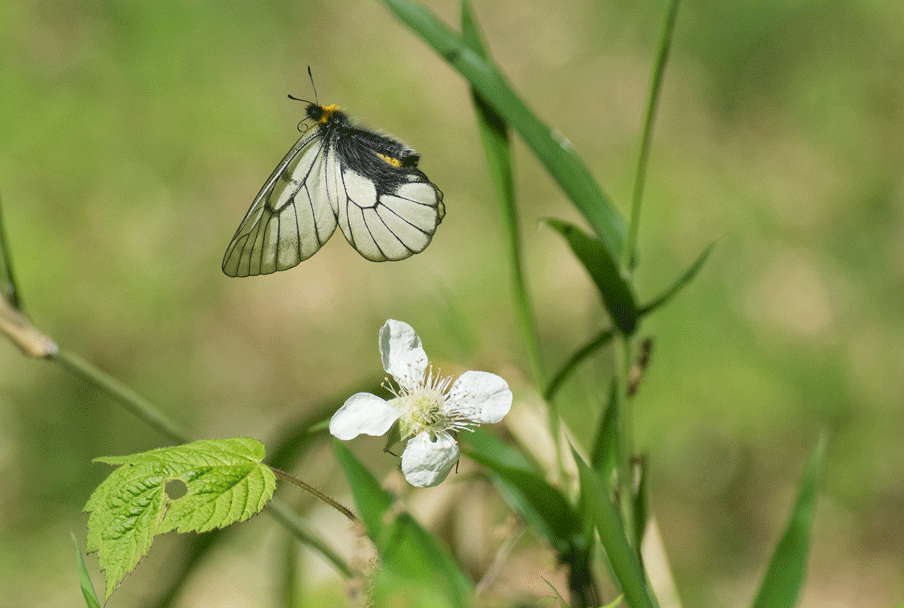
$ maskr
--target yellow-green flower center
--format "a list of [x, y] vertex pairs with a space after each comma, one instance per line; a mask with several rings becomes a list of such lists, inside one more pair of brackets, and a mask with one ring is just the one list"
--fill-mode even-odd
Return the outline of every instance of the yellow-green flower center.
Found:
[[411, 393], [398, 397], [396, 406], [402, 413], [399, 420], [402, 437], [408, 437], [424, 432], [436, 431], [446, 426], [446, 416], [443, 410], [445, 395], [438, 389], [427, 387], [420, 387]]

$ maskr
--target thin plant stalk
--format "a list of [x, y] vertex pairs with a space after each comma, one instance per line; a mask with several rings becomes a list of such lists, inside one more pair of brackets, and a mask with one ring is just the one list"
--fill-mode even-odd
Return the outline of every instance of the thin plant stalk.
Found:
[[283, 470], [271, 466], [270, 468], [276, 476], [301, 488], [335, 509], [344, 515], [353, 522], [357, 522], [358, 518], [347, 508], [316, 488], [308, 484], [299, 478]]
[[189, 433], [182, 426], [136, 392], [76, 354], [61, 349], [48, 357], [80, 378], [94, 385], [117, 400], [127, 409], [150, 426], [177, 443], [186, 443], [191, 441]]
[[651, 84], [635, 179], [629, 223], [621, 257], [622, 271], [630, 273], [634, 266], [634, 251], [638, 238], [641, 208], [651, 145], [653, 128], [661, 93], [661, 87], [669, 54], [680, 0], [672, 0], [669, 5], [666, 19], [651, 80]]
[[[653, 128], [661, 93], [661, 88], [667, 63], [680, 0], [671, 0], [669, 5], [652, 76], [633, 192], [631, 210], [626, 239], [621, 254], [620, 264], [623, 275], [630, 276], [634, 266], [634, 252], [638, 238], [641, 208], [652, 139]], [[628, 379], [632, 361], [630, 336], [618, 334], [616, 349], [618, 391], [616, 401], [620, 448], [617, 468], [621, 510], [628, 539], [631, 543], [638, 537], [633, 508], [633, 471], [632, 460], [634, 452], [633, 437], [633, 414], [631, 402], [627, 395]]]

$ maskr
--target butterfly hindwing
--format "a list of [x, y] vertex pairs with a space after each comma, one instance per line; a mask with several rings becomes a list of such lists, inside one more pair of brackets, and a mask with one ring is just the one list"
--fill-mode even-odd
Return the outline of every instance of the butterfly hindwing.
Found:
[[388, 137], [348, 127], [348, 133], [338, 132], [336, 148], [341, 160], [338, 167], [330, 166], [336, 172], [327, 178], [338, 194], [338, 224], [348, 242], [363, 256], [372, 261], [399, 261], [426, 249], [445, 213], [442, 193], [416, 167], [417, 155], [404, 144]]

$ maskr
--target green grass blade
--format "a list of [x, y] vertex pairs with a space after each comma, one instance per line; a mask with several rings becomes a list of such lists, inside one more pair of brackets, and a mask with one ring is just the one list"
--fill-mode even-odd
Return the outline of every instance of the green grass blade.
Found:
[[756, 598], [752, 605], [753, 608], [793, 608], [796, 604], [803, 586], [806, 574], [806, 564], [809, 551], [810, 535], [815, 514], [819, 481], [825, 448], [825, 437], [820, 437], [805, 466], [797, 499], [791, 513], [790, 521], [785, 532], [774, 553]]
[[406, 512], [392, 518], [393, 497], [381, 488], [378, 481], [344, 445], [337, 440], [334, 445], [337, 457], [347, 477], [369, 537], [374, 542], [384, 567], [378, 574], [375, 584], [375, 595], [386, 603], [378, 601], [376, 605], [395, 605], [418, 606], [422, 605], [459, 607], [465, 606], [473, 592], [473, 585], [451, 556]]
[[100, 608], [100, 604], [86, 567], [83, 556], [78, 544], [78, 541], [74, 533], [70, 534], [76, 550], [77, 566], [79, 573], [80, 586], [88, 608]]
[[[521, 239], [515, 200], [514, 175], [508, 126], [504, 118], [472, 87], [472, 95], [476, 109], [478, 127], [486, 153], [488, 170], [497, 195], [507, 244], [511, 273], [514, 307], [520, 334], [535, 381], [540, 386], [546, 384], [541, 360], [537, 325], [522, 264]], [[469, 2], [463, 1], [462, 6], [462, 38], [466, 45], [486, 61], [490, 59], [481, 37], [478, 26]]]
[[617, 263], [624, 243], [625, 227], [624, 220], [598, 185], [587, 168], [564, 137], [539, 120], [507, 83], [495, 65], [470, 48], [461, 35], [451, 29], [426, 8], [408, 0], [381, 0], [407, 26], [423, 38], [433, 49], [465, 77], [477, 93], [517, 131], [579, 210], [605, 245], [610, 257]]
[[544, 400], [551, 401], [561, 386], [582, 361], [610, 342], [615, 334], [615, 329], [609, 328], [602, 331], [595, 337], [577, 351], [572, 356], [560, 369], [553, 377], [544, 392]]
[[21, 295], [16, 283], [12, 267], [12, 263], [11, 259], [2, 211], [2, 202], [0, 202], [0, 297], [3, 297], [15, 310], [22, 310], [22, 306]]
[[653, 311], [670, 300], [679, 291], [691, 281], [695, 277], [714, 248], [717, 241], [714, 241], [703, 251], [685, 273], [676, 280], [675, 283], [659, 296], [647, 304], [640, 308], [639, 313], [641, 317]]
[[473, 445], [464, 444], [463, 453], [493, 473], [501, 488], [503, 497], [509, 502], [511, 507], [522, 515], [530, 527], [547, 538], [554, 548], [561, 553], [575, 544], [575, 536], [581, 532], [581, 522], [576, 512], [560, 490], [551, 485], [538, 473], [518, 466], [510, 466], [499, 461], [491, 454], [476, 450]]
[[582, 507], [586, 515], [592, 518], [620, 588], [624, 594], [627, 605], [633, 608], [655, 608], [657, 605], [647, 585], [645, 575], [637, 553], [627, 539], [621, 517], [617, 508], [610, 498], [609, 488], [599, 474], [588, 466], [577, 452], [572, 450], [578, 469], [581, 487]]
[[607, 254], [601, 242], [586, 234], [575, 225], [560, 220], [548, 219], [544, 221], [563, 236], [596, 285], [606, 308], [616, 327], [626, 336], [630, 336], [637, 327], [638, 311], [634, 295], [630, 285], [622, 275], [618, 267]]
[[622, 252], [621, 267], [627, 269], [633, 267], [633, 253], [639, 232], [640, 212], [652, 139], [653, 126], [660, 96], [661, 87], [671, 46], [671, 42], [677, 16], [679, 0], [671, 0], [668, 11], [653, 72], [639, 156], [634, 188], [627, 240]]
[[608, 482], [612, 477], [613, 472], [616, 468], [619, 455], [616, 414], [617, 410], [617, 384], [613, 381], [610, 393], [609, 400], [605, 411], [600, 420], [593, 446], [590, 465], [593, 469], [599, 473], [602, 479]]

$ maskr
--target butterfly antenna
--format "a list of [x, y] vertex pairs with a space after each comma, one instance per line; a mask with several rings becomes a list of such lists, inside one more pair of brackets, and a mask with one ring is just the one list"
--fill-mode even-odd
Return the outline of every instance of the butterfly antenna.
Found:
[[317, 94], [316, 87], [314, 84], [311, 68], [312, 67], [308, 66], [308, 70], [309, 78], [311, 82], [315, 95], [315, 104], [316, 102], [319, 106], [319, 102]]

